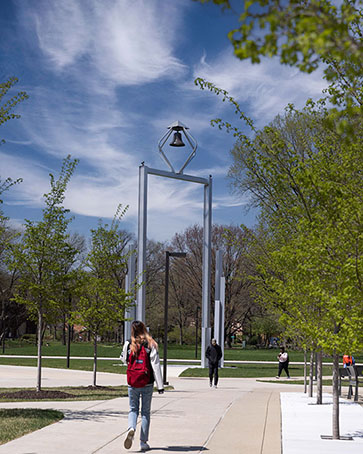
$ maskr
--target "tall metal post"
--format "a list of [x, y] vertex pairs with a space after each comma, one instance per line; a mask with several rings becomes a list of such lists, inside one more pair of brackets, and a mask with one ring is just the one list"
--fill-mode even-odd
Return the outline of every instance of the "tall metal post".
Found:
[[222, 351], [222, 357], [220, 363], [220, 365], [223, 369], [224, 365], [224, 359], [225, 337], [225, 332], [224, 328], [225, 324], [225, 278], [223, 275], [220, 279], [220, 333], [220, 344]]
[[169, 251], [166, 251], [165, 262], [165, 288], [164, 311], [164, 323], [163, 356], [163, 384], [166, 385], [168, 384], [167, 379], [167, 354], [168, 332], [168, 304], [169, 282], [169, 255], [170, 255]]
[[210, 280], [211, 258], [211, 237], [212, 215], [212, 177], [209, 175], [208, 185], [204, 185], [204, 221], [203, 244], [203, 265], [202, 288], [202, 325], [201, 329], [202, 333], [201, 367], [206, 367], [206, 349], [210, 342], [211, 337], [210, 316]]
[[[132, 285], [135, 281], [136, 276], [136, 269], [135, 271], [136, 263], [136, 258], [134, 253], [131, 253], [131, 249], [129, 252], [130, 254], [128, 260], [128, 272], [126, 276], [125, 283], [125, 290], [128, 294], [132, 289]], [[130, 319], [124, 322], [124, 341], [125, 341], [131, 338], [131, 325], [132, 321], [136, 319], [136, 305], [128, 307], [125, 311], [125, 318]]]
[[[214, 323], [214, 338], [216, 338], [217, 342], [221, 347], [224, 354], [224, 287], [225, 279], [222, 277], [223, 273], [223, 255], [221, 250], [216, 250], [216, 260], [215, 283], [215, 300]], [[223, 356], [220, 362], [221, 367], [223, 367]]]
[[221, 318], [220, 309], [220, 281], [222, 274], [222, 254], [220, 250], [217, 250], [216, 253], [215, 277], [215, 300], [214, 323], [214, 337], [219, 345], [221, 344], [221, 338], [220, 333], [221, 329], [220, 316]]
[[186, 252], [174, 252], [166, 251], [165, 272], [165, 297], [164, 302], [165, 300], [164, 307], [164, 338], [163, 343], [164, 343], [163, 366], [163, 381], [164, 385], [168, 385], [167, 378], [167, 354], [168, 332], [168, 305], [169, 283], [169, 269], [170, 257], [179, 257], [186, 258]]
[[144, 165], [142, 164], [139, 168], [139, 192], [138, 215], [138, 261], [137, 280], [138, 284], [137, 295], [137, 301], [136, 316], [138, 320], [145, 322], [145, 302], [146, 288], [143, 284], [145, 280], [146, 264], [146, 249], [147, 215], [147, 178], [148, 174]]

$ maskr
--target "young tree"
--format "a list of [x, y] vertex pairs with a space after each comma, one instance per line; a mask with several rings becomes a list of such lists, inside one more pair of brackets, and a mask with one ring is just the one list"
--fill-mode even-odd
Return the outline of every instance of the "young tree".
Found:
[[86, 327], [92, 335], [94, 347], [93, 382], [93, 386], [97, 386], [96, 382], [97, 374], [97, 346], [99, 337], [119, 324], [124, 320], [124, 312], [128, 305], [133, 303], [131, 295], [125, 292], [123, 282], [127, 268], [128, 255], [125, 251], [125, 247], [131, 238], [129, 234], [119, 228], [120, 221], [127, 208], [122, 211], [120, 205], [111, 225], [104, 224], [100, 221], [97, 229], [91, 229], [91, 247], [84, 264], [84, 270], [79, 274], [78, 297], [77, 307], [72, 313], [72, 321]]
[[58, 312], [58, 296], [62, 290], [64, 280], [63, 263], [71, 260], [77, 252], [69, 243], [67, 229], [71, 219], [66, 217], [68, 212], [63, 206], [67, 185], [78, 161], [69, 156], [64, 159], [58, 180], [50, 173], [50, 192], [44, 195], [46, 206], [43, 210], [43, 219], [38, 222], [26, 221], [24, 234], [20, 243], [12, 247], [12, 254], [9, 265], [10, 270], [18, 270], [20, 274], [18, 285], [14, 297], [15, 301], [26, 305], [31, 316], [37, 320], [38, 344], [38, 362], [37, 391], [41, 391], [42, 336], [46, 323], [51, 321]]

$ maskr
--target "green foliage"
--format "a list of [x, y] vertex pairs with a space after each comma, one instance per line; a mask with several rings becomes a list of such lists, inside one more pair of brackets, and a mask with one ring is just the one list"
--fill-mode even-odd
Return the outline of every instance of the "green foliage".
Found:
[[273, 336], [280, 336], [284, 329], [282, 325], [278, 321], [276, 317], [267, 314], [263, 316], [255, 318], [252, 324], [252, 331], [256, 334], [265, 337], [267, 342]]
[[[286, 2], [279, 0], [250, 0], [241, 5], [242, 11], [239, 15], [239, 24], [227, 34], [233, 46], [236, 57], [240, 59], [249, 59], [254, 63], [260, 63], [262, 57], [269, 57], [278, 56], [281, 63], [297, 67], [301, 71], [309, 73], [317, 69], [318, 65], [325, 64], [324, 70], [326, 79], [331, 83], [329, 90], [330, 100], [350, 112], [362, 112], [363, 98], [362, 82], [363, 68], [362, 23], [362, 0], [343, 0], [338, 6], [327, 0], [309, 0], [302, 2], [298, 0], [290, 0]], [[230, 0], [213, 0], [213, 2], [225, 9], [233, 9]], [[200, 0], [203, 4], [206, 0]]]
[[229, 172], [236, 189], [242, 193], [248, 191], [252, 192], [254, 204], [261, 208], [261, 227], [255, 235], [255, 257], [258, 273], [255, 277], [261, 299], [269, 303], [269, 308], [278, 312], [289, 336], [299, 336], [303, 345], [317, 348], [329, 353], [361, 348], [363, 341], [362, 273], [363, 269], [362, 253], [363, 241], [362, 214], [363, 184], [361, 171], [363, 161], [361, 150], [361, 125], [353, 118], [356, 131], [355, 142], [344, 140], [330, 124], [327, 111], [320, 105], [309, 104], [301, 113], [289, 108], [284, 118], [277, 117], [273, 123], [257, 133], [253, 141], [240, 141], [232, 152], [234, 163]]
[[[251, 131], [257, 132], [253, 124], [253, 120], [246, 115], [241, 109], [238, 103], [233, 97], [229, 95], [227, 91], [219, 88], [212, 83], [205, 80], [201, 78], [195, 78], [194, 84], [203, 90], [207, 89], [218, 96], [220, 96], [221, 94], [222, 102], [227, 102], [231, 104], [235, 112], [236, 116], [241, 120], [248, 125]], [[224, 121], [220, 118], [210, 120], [212, 126], [217, 126], [220, 130], [225, 129], [228, 133], [232, 132], [234, 136], [247, 143], [250, 143], [250, 140], [248, 136], [242, 132], [240, 128], [232, 125], [231, 123]]]
[[[21, 91], [0, 106], [0, 125], [11, 119], [20, 118], [20, 115], [12, 112], [13, 108], [20, 102], [28, 98], [26, 92]], [[15, 77], [11, 77], [5, 82], [0, 84], [0, 103], [5, 96], [6, 96], [8, 92], [19, 80]]]
[[57, 316], [58, 298], [62, 291], [65, 279], [64, 264], [73, 259], [77, 252], [69, 242], [69, 236], [67, 229], [71, 219], [66, 217], [68, 211], [62, 206], [65, 196], [67, 185], [78, 161], [69, 156], [64, 159], [59, 178], [57, 180], [50, 173], [50, 192], [44, 195], [46, 206], [43, 210], [43, 219], [37, 223], [26, 219], [25, 230], [21, 242], [11, 247], [12, 254], [9, 260], [9, 269], [17, 269], [20, 273], [19, 284], [14, 298], [16, 302], [26, 304], [34, 319], [40, 314], [45, 316], [48, 322]]
[[128, 254], [123, 250], [131, 237], [119, 228], [119, 224], [128, 207], [122, 210], [120, 204], [111, 225], [104, 224], [100, 221], [97, 229], [91, 230], [91, 249], [86, 258], [84, 265], [85, 269], [79, 273], [78, 282], [78, 299], [77, 308], [72, 313], [72, 319], [74, 323], [84, 325], [95, 337], [105, 332], [124, 320], [124, 310], [131, 302], [132, 296], [125, 292], [123, 283], [127, 266]]

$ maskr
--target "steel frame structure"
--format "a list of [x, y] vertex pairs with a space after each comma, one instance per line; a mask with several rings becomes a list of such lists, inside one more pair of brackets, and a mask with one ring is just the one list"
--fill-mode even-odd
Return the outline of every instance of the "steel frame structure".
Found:
[[202, 322], [201, 331], [202, 343], [201, 366], [206, 368], [206, 362], [205, 351], [210, 342], [211, 337], [210, 314], [211, 278], [211, 238], [212, 216], [212, 175], [208, 179], [180, 173], [185, 169], [185, 164], [179, 173], [165, 171], [148, 167], [143, 164], [139, 167], [139, 191], [138, 214], [138, 234], [137, 279], [138, 286], [137, 293], [136, 318], [141, 321], [145, 322], [145, 309], [146, 289], [144, 281], [144, 277], [146, 270], [146, 250], [147, 228], [147, 201], [148, 175], [153, 175], [200, 184], [204, 185], [203, 231], [203, 248], [202, 295]]

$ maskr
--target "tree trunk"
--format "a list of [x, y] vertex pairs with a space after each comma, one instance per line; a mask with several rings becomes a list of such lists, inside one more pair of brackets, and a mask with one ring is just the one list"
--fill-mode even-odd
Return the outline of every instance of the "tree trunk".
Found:
[[[65, 345], [67, 344], [66, 329], [66, 317], [64, 313], [63, 318], [62, 335], [62, 345], [66, 346]], [[68, 328], [69, 330], [69, 327]]]
[[227, 344], [227, 348], [230, 348], [228, 349], [232, 348], [231, 336], [232, 335], [228, 334], [226, 340]]
[[180, 345], [183, 345], [183, 328], [181, 323], [180, 325], [180, 341], [179, 339]]
[[93, 386], [96, 387], [96, 382], [97, 364], [97, 335], [95, 332], [94, 339], [94, 354], [93, 371]]
[[332, 425], [332, 435], [334, 440], [340, 439], [339, 418], [339, 355], [334, 352], [333, 359], [333, 379], [332, 383], [333, 389], [333, 404]]
[[71, 367], [70, 366], [70, 353], [71, 335], [71, 328], [72, 328], [68, 322], [67, 337], [67, 368]]
[[1, 335], [2, 350], [3, 355], [5, 352], [5, 339], [6, 335], [5, 322], [5, 302], [6, 301], [2, 300], [2, 306], [1, 321], [2, 337]]
[[323, 382], [323, 375], [322, 370], [323, 372], [322, 365], [322, 351], [318, 352], [316, 358], [317, 378], [317, 404], [320, 405], [324, 402], [322, 402]]
[[309, 374], [309, 397], [313, 397], [313, 381], [314, 357], [314, 353], [312, 350], [310, 353], [310, 357]]
[[304, 353], [304, 392], [306, 395], [307, 391], [307, 352], [305, 348]]
[[36, 387], [37, 392], [41, 392], [41, 376], [42, 348], [42, 331], [43, 319], [43, 315], [41, 310], [38, 310], [38, 343], [37, 364], [37, 389]]
[[2, 354], [5, 354], [5, 350], [6, 344], [5, 346], [6, 336], [6, 331], [4, 327], [4, 330], [2, 334]]

